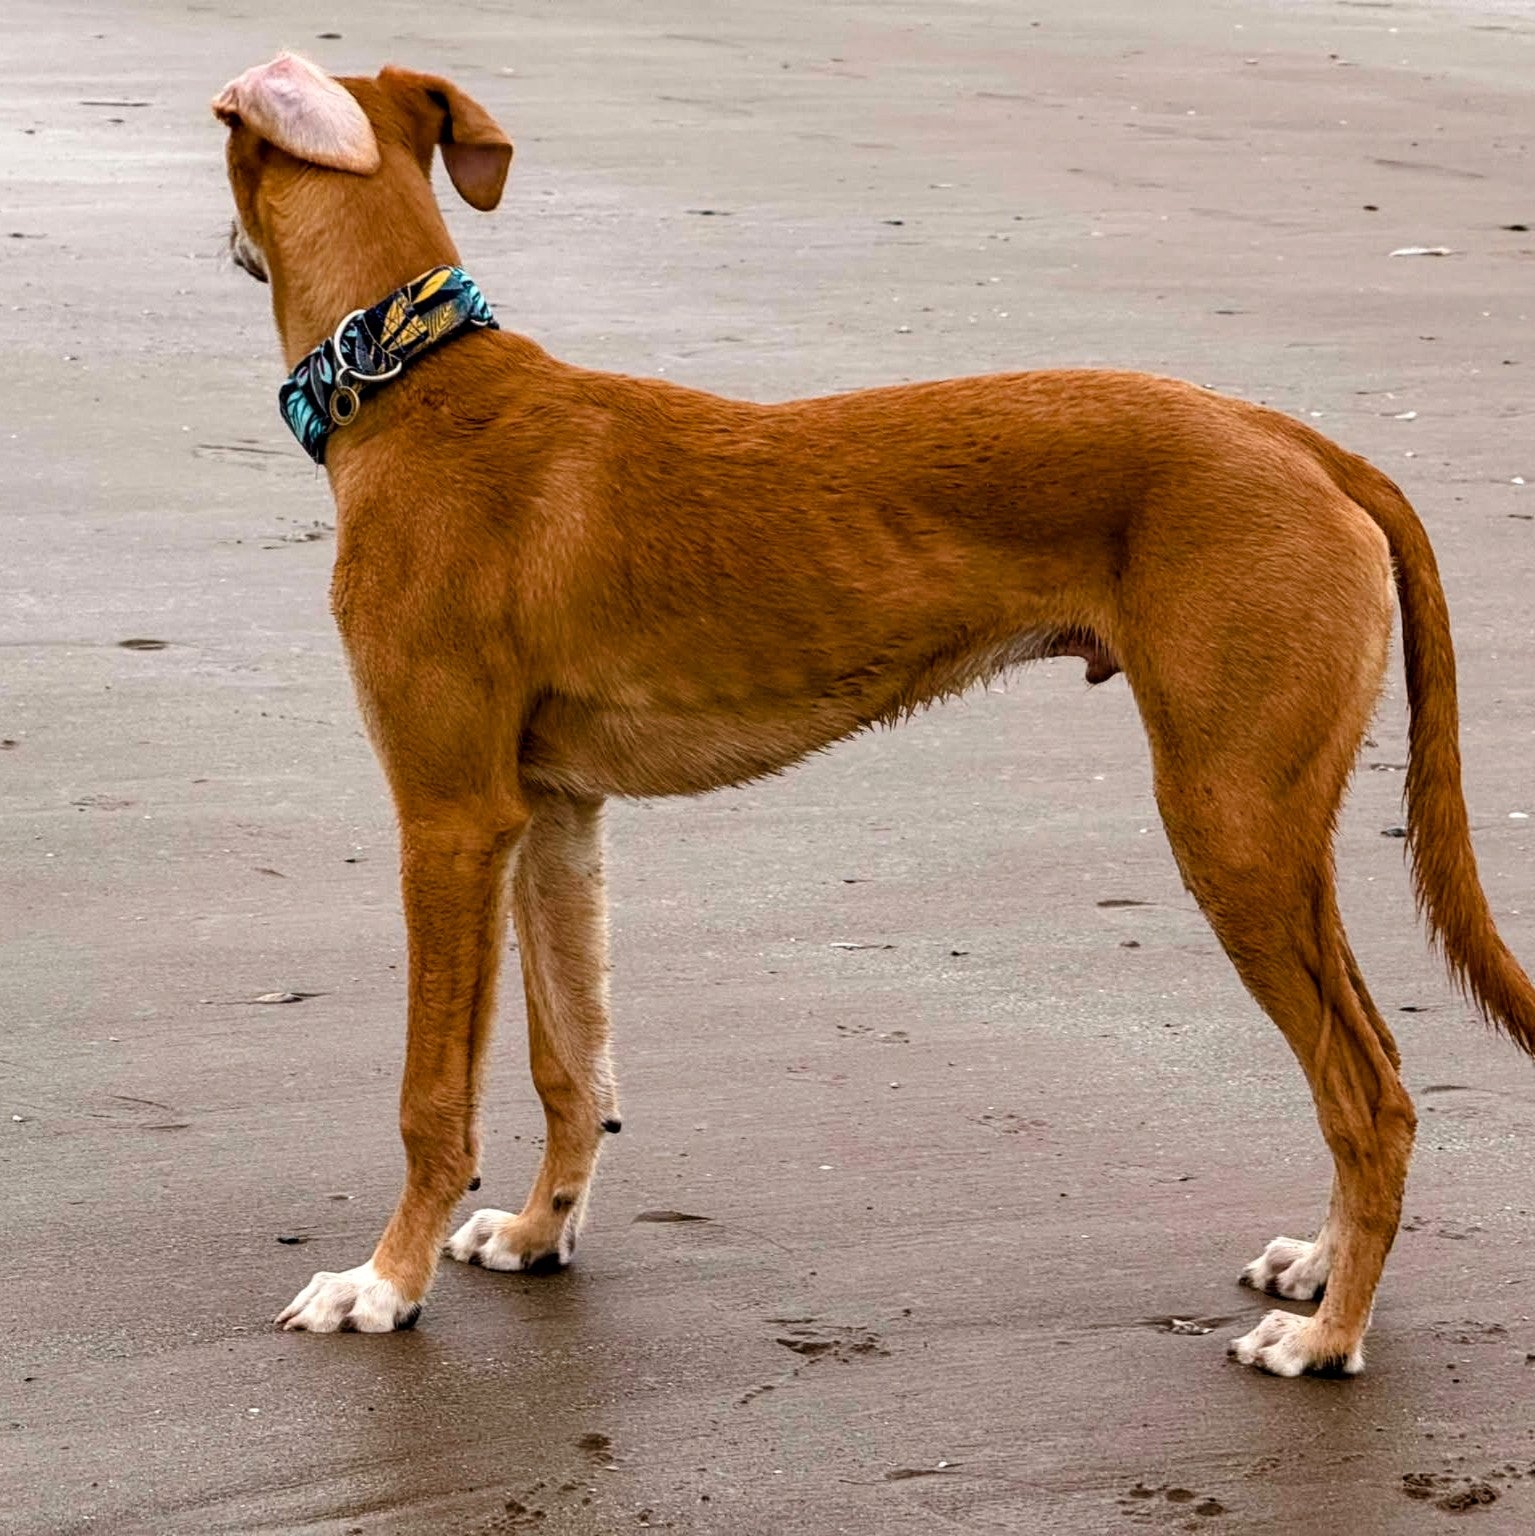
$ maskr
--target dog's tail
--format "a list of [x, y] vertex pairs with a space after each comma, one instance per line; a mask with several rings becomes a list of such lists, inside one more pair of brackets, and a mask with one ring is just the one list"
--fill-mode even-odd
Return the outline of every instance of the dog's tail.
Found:
[[1456, 982], [1490, 1022], [1510, 1036], [1527, 1053], [1535, 1057], [1535, 988], [1498, 933], [1478, 874], [1462, 785], [1455, 661], [1446, 602], [1430, 541], [1415, 511], [1397, 486], [1373, 465], [1327, 442], [1323, 460], [1335, 483], [1369, 515], [1386, 536], [1393, 560], [1401, 618], [1409, 714], [1409, 749], [1405, 788], [1408, 839], [1418, 904]]

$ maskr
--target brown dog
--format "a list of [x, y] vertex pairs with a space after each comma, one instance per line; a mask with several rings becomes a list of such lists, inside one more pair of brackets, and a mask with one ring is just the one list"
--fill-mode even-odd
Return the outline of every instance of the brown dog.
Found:
[[[1336, 1168], [1330, 1207], [1315, 1242], [1275, 1239], [1242, 1278], [1283, 1297], [1324, 1299], [1312, 1318], [1274, 1310], [1231, 1348], [1238, 1359], [1281, 1374], [1359, 1371], [1373, 1296], [1397, 1227], [1415, 1120], [1391, 1034], [1367, 991], [1340, 922], [1333, 881], [1332, 826], [1387, 665], [1395, 566], [1411, 713], [1408, 824], [1418, 895], [1451, 969], [1487, 1016], [1535, 1054], [1535, 991], [1497, 935], [1476, 871], [1460, 779], [1455, 671], [1445, 600], [1424, 528], [1394, 484], [1371, 466], [1288, 417], [1161, 378], [1114, 372], [1044, 372], [930, 383], [764, 406], [564, 365], [519, 336], [483, 330], [442, 344], [374, 394], [330, 440], [327, 465], [340, 519], [332, 601], [366, 719], [398, 807], [410, 966], [408, 1043], [400, 1112], [408, 1175], [396, 1212], [367, 1264], [314, 1278], [278, 1319], [287, 1329], [383, 1331], [412, 1324], [432, 1279], [453, 1206], [478, 1179], [480, 1083], [509, 886], [526, 987], [533, 1076], [548, 1118], [544, 1159], [521, 1212], [477, 1211], [447, 1243], [453, 1257], [507, 1270], [569, 1260], [604, 1133], [620, 1126], [609, 1048], [601, 823], [604, 797], [694, 793], [778, 770], [811, 751], [1035, 657], [1082, 655], [1093, 681], [1124, 670], [1150, 737], [1157, 797], [1182, 874], [1246, 984], [1284, 1033], [1306, 1072]], [[228, 127], [236, 260], [271, 283], [276, 320], [290, 368], [362, 306], [457, 258], [429, 185], [434, 148], [463, 197], [482, 210], [497, 205], [513, 149], [486, 111], [445, 80], [398, 69], [338, 82], [287, 55], [230, 83], [213, 107]]]

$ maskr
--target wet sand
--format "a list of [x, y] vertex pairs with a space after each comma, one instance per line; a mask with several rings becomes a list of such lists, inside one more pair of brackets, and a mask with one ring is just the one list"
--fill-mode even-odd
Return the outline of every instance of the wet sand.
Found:
[[[264, 292], [219, 257], [228, 204], [208, 98], [227, 77], [288, 43], [343, 71], [395, 60], [448, 73], [491, 107], [519, 144], [506, 203], [491, 217], [451, 209], [465, 258], [503, 319], [569, 359], [769, 399], [904, 378], [1072, 362], [1176, 373], [1304, 416], [1401, 479], [1434, 536], [1457, 629], [1469, 798], [1486, 885], [1508, 942], [1533, 960], [1535, 450], [1529, 418], [1535, 207], [1535, 24], [1527, 5], [1169, 3], [677, 4], [335, 7], [10, 2], [0, 63], [0, 402], [0, 1238], [0, 1530], [19, 1533], [760, 1532], [1431, 1532], [1468, 1508], [1479, 1532], [1535, 1527], [1534, 1079], [1446, 987], [1416, 925], [1398, 839], [1404, 711], [1396, 668], [1339, 837], [1343, 901], [1366, 976], [1398, 1031], [1423, 1122], [1403, 1231], [1380, 1294], [1366, 1375], [1354, 1383], [1266, 1380], [1225, 1361], [1224, 1344], [1264, 1308], [1234, 1277], [1272, 1235], [1314, 1230], [1330, 1172], [1299, 1073], [1183, 893], [1156, 819], [1141, 733], [1122, 678], [1088, 692], [1078, 662], [1056, 661], [761, 785], [696, 801], [613, 807], [614, 999], [626, 1129], [607, 1151], [576, 1266], [542, 1279], [445, 1267], [417, 1332], [385, 1338], [281, 1336], [267, 1321], [313, 1271], [362, 1261], [397, 1192], [403, 948], [387, 797], [358, 724], [326, 605], [333, 507], [273, 407], [281, 373]], [[484, 1202], [517, 1206], [541, 1127], [510, 994], [488, 1102]]]

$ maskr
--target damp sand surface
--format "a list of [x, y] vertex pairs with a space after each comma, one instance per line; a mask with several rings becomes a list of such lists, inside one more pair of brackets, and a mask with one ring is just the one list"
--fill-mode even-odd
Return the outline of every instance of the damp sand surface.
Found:
[[[1167, 372], [1290, 410], [1380, 463], [1408, 489], [1434, 538], [1456, 623], [1468, 795], [1488, 894], [1512, 947], [1535, 958], [1532, 311], [1535, 306], [1535, 21], [1527, 4], [1202, 3], [628, 4], [252, 6], [9, 2], [0, 68], [0, 503], [0, 1240], [0, 1529], [8, 1533], [609, 1533], [646, 1528], [742, 1536], [1169, 1531], [1376, 1533], [1535, 1529], [1533, 1078], [1447, 989], [1415, 923], [1399, 840], [1403, 696], [1396, 665], [1339, 834], [1342, 896], [1360, 963], [1400, 1037], [1423, 1125], [1405, 1213], [1358, 1382], [1269, 1381], [1226, 1362], [1224, 1345], [1263, 1309], [1234, 1277], [1272, 1235], [1314, 1231], [1330, 1175], [1299, 1073], [1183, 893], [1156, 818], [1143, 741], [1123, 678], [1088, 691], [1079, 661], [1054, 661], [760, 785], [691, 802], [615, 806], [610, 817], [615, 1012], [626, 1127], [607, 1149], [576, 1265], [556, 1277], [445, 1268], [416, 1332], [387, 1338], [280, 1336], [267, 1321], [314, 1271], [360, 1263], [393, 1203], [402, 1164], [393, 1124], [406, 989], [391, 821], [326, 609], [335, 522], [326, 488], [281, 427], [268, 295], [220, 256], [229, 207], [209, 98], [228, 77], [287, 43], [344, 72], [396, 61], [450, 75], [490, 106], [519, 144], [505, 204], [491, 217], [450, 209], [466, 261], [503, 319], [566, 358], [764, 399], [963, 372], [1091, 363]], [[483, 1203], [518, 1206], [539, 1152], [516, 987], [508, 986], [487, 1104]]]

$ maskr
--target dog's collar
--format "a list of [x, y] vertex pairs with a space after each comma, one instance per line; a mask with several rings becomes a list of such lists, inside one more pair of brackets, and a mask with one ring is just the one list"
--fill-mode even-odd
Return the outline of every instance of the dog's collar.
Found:
[[366, 310], [355, 310], [342, 319], [332, 336], [300, 360], [278, 392], [281, 414], [304, 449], [317, 464], [323, 464], [329, 434], [354, 419], [362, 395], [399, 375], [406, 364], [423, 352], [468, 329], [498, 329], [496, 319], [475, 283], [460, 267], [440, 266], [428, 271]]

